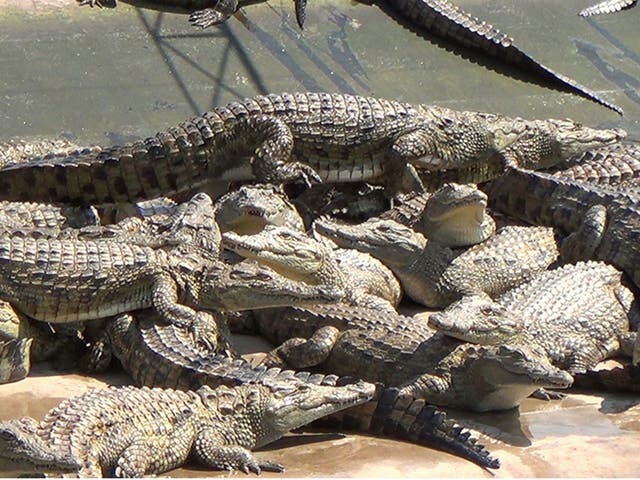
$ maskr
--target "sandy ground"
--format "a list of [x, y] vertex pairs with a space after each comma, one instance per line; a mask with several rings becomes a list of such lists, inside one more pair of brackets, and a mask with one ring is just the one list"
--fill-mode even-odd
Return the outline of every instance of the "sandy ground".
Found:
[[[389, 439], [353, 434], [338, 435], [334, 433], [311, 431], [300, 434], [292, 434], [262, 450], [258, 455], [286, 466], [286, 477], [316, 476], [325, 477], [525, 477], [640, 477], [640, 465], [637, 461], [637, 452], [640, 447], [640, 398], [631, 395], [571, 392], [561, 401], [546, 402], [528, 398], [519, 409], [501, 413], [483, 414], [449, 411], [450, 416], [474, 431], [494, 456], [502, 460], [502, 468], [490, 473], [469, 462], [442, 452]], [[88, 389], [129, 383], [126, 375], [116, 372], [94, 378], [73, 374], [60, 374], [47, 365], [40, 365], [23, 381], [0, 386], [0, 421], [29, 415], [39, 419], [51, 408], [67, 397], [81, 394]], [[192, 464], [169, 473], [172, 477], [227, 476], [224, 472], [209, 471]], [[240, 348], [247, 353], [263, 350], [266, 345], [262, 340], [240, 335]], [[14, 465], [0, 463], [0, 477], [12, 476], [25, 472]], [[277, 474], [264, 473], [268, 477], [283, 477]]]

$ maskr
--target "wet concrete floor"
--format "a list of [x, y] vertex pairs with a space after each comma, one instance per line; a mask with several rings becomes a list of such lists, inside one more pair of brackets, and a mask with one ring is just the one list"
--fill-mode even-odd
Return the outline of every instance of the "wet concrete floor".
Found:
[[[449, 416], [473, 431], [493, 455], [501, 459], [503, 467], [490, 473], [471, 463], [446, 453], [394, 440], [349, 433], [344, 435], [314, 430], [288, 436], [259, 451], [258, 456], [286, 465], [285, 475], [265, 472], [262, 477], [492, 477], [640, 477], [640, 465], [637, 460], [637, 452], [640, 447], [640, 397], [633, 395], [571, 391], [564, 400], [547, 402], [534, 399], [526, 399], [520, 408], [505, 412], [479, 414], [448, 409]], [[38, 365], [27, 379], [12, 384], [0, 385], [0, 421], [25, 416], [41, 419], [47, 411], [65, 398], [81, 394], [90, 388], [129, 383], [127, 376], [117, 372], [94, 377], [56, 372], [49, 365]], [[204, 470], [196, 465], [189, 465], [168, 474], [173, 477], [228, 476], [225, 472]], [[239, 347], [246, 352], [266, 351], [267, 343], [251, 337], [235, 336]], [[0, 477], [16, 476], [25, 470], [0, 461]]]
[[[310, 1], [305, 31], [297, 30], [290, 0], [247, 6], [222, 27], [201, 31], [192, 29], [184, 15], [137, 8], [122, 1], [117, 9], [76, 8], [74, 0], [0, 0], [0, 139], [66, 136], [81, 143], [116, 144], [147, 136], [221, 103], [258, 93], [309, 90], [339, 91], [531, 117], [570, 117], [594, 126], [620, 126], [640, 140], [640, 36], [636, 27], [640, 7], [617, 15], [585, 20], [574, 14], [589, 3], [585, 0], [468, 0], [459, 4], [510, 34], [519, 46], [539, 60], [591, 88], [626, 110], [624, 118], [580, 97], [535, 84], [489, 61], [419, 37], [402, 27], [375, 6], [352, 2]], [[496, 477], [599, 476], [613, 477], [640, 476], [640, 409], [638, 396], [594, 392], [572, 393], [563, 401], [526, 400], [518, 411], [482, 415], [450, 411], [451, 416], [475, 430], [503, 465]], [[336, 476], [489, 477], [490, 473], [451, 455], [396, 441], [351, 434], [341, 438], [308, 435], [284, 438], [259, 454], [286, 465], [286, 476]], [[29, 379], [0, 387], [0, 420], [26, 415], [38, 418], [61, 400], [93, 386], [128, 382], [126, 376], [116, 374], [98, 379], [69, 374], [60, 375], [45, 366], [36, 368]], [[228, 475], [201, 470], [180, 469], [173, 476]], [[0, 477], [18, 473], [0, 465]]]

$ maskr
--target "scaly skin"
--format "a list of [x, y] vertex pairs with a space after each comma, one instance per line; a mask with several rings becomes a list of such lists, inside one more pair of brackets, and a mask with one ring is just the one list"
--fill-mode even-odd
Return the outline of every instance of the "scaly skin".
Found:
[[549, 82], [557, 87], [577, 94], [622, 114], [623, 110], [619, 107], [603, 99], [594, 92], [581, 85], [572, 79], [551, 69], [524, 52], [514, 43], [513, 39], [487, 23], [476, 18], [446, 0], [387, 0], [378, 2], [383, 9], [392, 9], [407, 19], [410, 23], [410, 27], [418, 31], [426, 31], [438, 37], [452, 41], [464, 47], [479, 51], [484, 54], [498, 59], [521, 70], [531, 73], [540, 79]]
[[304, 226], [302, 219], [293, 205], [281, 189], [272, 185], [245, 185], [236, 190], [232, 191], [219, 198], [215, 204], [215, 210], [216, 221], [222, 232], [233, 231], [242, 235], [253, 234], [262, 230], [265, 225], [285, 226], [297, 230], [302, 230]]
[[[107, 325], [106, 331], [112, 351], [138, 386], [173, 388], [183, 390], [196, 389], [205, 384], [213, 388], [223, 384], [230, 387], [248, 383], [260, 383], [264, 378], [290, 379], [294, 372], [254, 365], [240, 358], [232, 359], [223, 355], [206, 354], [194, 344], [188, 332], [183, 329], [157, 321], [157, 316], [150, 310], [136, 312], [135, 318], [130, 314], [121, 315]], [[400, 439], [454, 453], [487, 468], [498, 468], [499, 462], [488, 455], [486, 450], [451, 420], [446, 419], [443, 413], [408, 395], [400, 395], [395, 389], [378, 389], [371, 402], [344, 411], [345, 423], [334, 414], [331, 423], [338, 421], [343, 428]], [[327, 385], [341, 384], [345, 381], [333, 375], [310, 374], [306, 372], [297, 372], [294, 376], [301, 381]]]
[[313, 285], [332, 285], [346, 292], [346, 300], [355, 304], [377, 305], [382, 309], [394, 309], [400, 298], [400, 288], [392, 273], [375, 258], [364, 258], [358, 253], [344, 252], [333, 250], [310, 237], [305, 232], [292, 230], [286, 227], [267, 226], [260, 232], [253, 235], [239, 235], [234, 232], [228, 232], [223, 235], [223, 245], [238, 254], [268, 266], [280, 274], [295, 281]]
[[346, 184], [316, 184], [291, 200], [303, 216], [305, 226], [310, 229], [315, 219], [325, 215], [350, 221], [363, 221], [372, 216], [381, 214], [390, 208], [390, 200], [383, 187], [368, 184], [368, 183], [357, 182]]
[[52, 158], [55, 156], [62, 157], [68, 155], [78, 154], [82, 152], [87, 153], [99, 151], [99, 147], [82, 147], [74, 143], [64, 139], [40, 139], [31, 141], [19, 140], [13, 140], [5, 142], [0, 142], [0, 168], [18, 163], [24, 162], [36, 157], [45, 156]]
[[[322, 93], [297, 93], [254, 97], [218, 108], [140, 142], [107, 149], [97, 155], [54, 162], [41, 161], [1, 171], [0, 183], [5, 194], [0, 198], [11, 199], [99, 204], [125, 202], [171, 194], [199, 186], [209, 180], [256, 180], [268, 183], [303, 181], [350, 182], [364, 180], [379, 180], [391, 172], [398, 173], [409, 163], [433, 169], [457, 167], [480, 160], [492, 150], [492, 137], [482, 123], [466, 119], [457, 121], [457, 112], [435, 107], [417, 106], [379, 99]], [[449, 135], [455, 131], [458, 141], [452, 142]]]
[[[205, 324], [209, 314], [191, 308], [241, 310], [302, 302], [306, 304], [334, 300], [344, 295], [336, 287], [312, 286], [293, 282], [257, 265], [246, 264], [230, 266], [219, 260], [219, 231], [213, 219], [211, 199], [202, 193], [194, 198], [194, 203], [178, 209], [175, 224], [167, 230], [161, 230], [160, 245], [152, 246], [144, 233], [134, 241], [120, 232], [113, 238], [86, 238], [73, 232], [70, 238], [43, 237], [28, 231], [0, 235], [0, 298], [11, 302], [18, 310], [35, 319], [53, 322], [80, 321], [106, 317], [138, 308], [154, 307], [166, 321], [188, 326], [205, 347], [215, 343], [216, 332], [202, 332], [199, 325]], [[151, 230], [152, 241], [157, 231]], [[227, 339], [221, 337], [223, 347]]]
[[561, 164], [556, 165], [550, 172], [557, 178], [588, 183], [631, 193], [640, 193], [640, 143], [616, 143], [611, 145], [588, 151], [580, 155], [571, 158]]
[[362, 382], [343, 386], [316, 385], [292, 380], [265, 379], [259, 384], [249, 384], [230, 388], [223, 386], [213, 389], [205, 385], [194, 392], [130, 387], [113, 387], [101, 390], [92, 390], [80, 396], [68, 399], [50, 411], [40, 423], [29, 417], [0, 423], [0, 457], [57, 470], [69, 470], [75, 461], [78, 476], [100, 477], [105, 476], [128, 477], [162, 473], [182, 465], [190, 455], [210, 468], [259, 473], [263, 470], [282, 472], [283, 466], [253, 456], [251, 451], [279, 439], [289, 431], [329, 414], [371, 400], [376, 386]]
[[626, 272], [636, 285], [640, 287], [640, 243], [637, 238], [640, 227], [640, 205], [634, 195], [597, 186], [561, 179], [548, 174], [520, 169], [511, 170], [484, 186], [483, 190], [488, 194], [490, 208], [532, 224], [549, 226], [571, 235], [561, 245], [561, 253], [565, 260], [572, 261], [595, 259], [609, 263]]
[[270, 365], [285, 364], [295, 368], [316, 368], [325, 373], [354, 376], [369, 381], [382, 383], [387, 387], [399, 388], [400, 392], [424, 399], [429, 403], [481, 411], [509, 409], [518, 406], [522, 400], [542, 386], [564, 388], [571, 384], [571, 376], [552, 366], [546, 358], [521, 347], [499, 346], [484, 347], [461, 342], [437, 333], [421, 321], [381, 310], [336, 304], [302, 309], [294, 308], [263, 310], [254, 313], [258, 319], [260, 332], [275, 344], [285, 342], [267, 357], [266, 363]]
[[488, 239], [467, 249], [452, 249], [440, 243], [426, 240], [420, 233], [390, 220], [372, 219], [359, 225], [346, 225], [320, 218], [315, 224], [315, 230], [344, 248], [352, 248], [371, 254], [392, 270], [401, 282], [405, 294], [418, 303], [431, 307], [444, 307], [465, 295], [475, 292], [484, 292], [494, 297], [526, 281], [539, 272], [544, 270], [558, 258], [558, 251], [554, 233], [551, 229], [513, 226], [504, 227]]
[[585, 17], [589, 16], [617, 12], [635, 5], [637, 0], [607, 0], [584, 9], [578, 14]]
[[[458, 169], [469, 168], [486, 180], [502, 171], [503, 165], [494, 153], [517, 141], [524, 134], [532, 134], [532, 143], [572, 145], [586, 149], [618, 140], [625, 133], [619, 130], [596, 130], [568, 121], [528, 121], [472, 112], [458, 112], [439, 107], [409, 104], [367, 97], [321, 93], [296, 93], [255, 97], [218, 108], [147, 139], [123, 146], [108, 148], [97, 154], [52, 161], [44, 159], [0, 170], [0, 200], [67, 202], [92, 205], [127, 202], [164, 196], [198, 187], [211, 180], [256, 180], [269, 183], [301, 181], [349, 182], [364, 181], [383, 183], [393, 190], [416, 188], [415, 167], [427, 178], [430, 171], [448, 169], [455, 175]], [[562, 160], [563, 148], [544, 150], [537, 146], [526, 153], [528, 167], [537, 162], [542, 166]], [[504, 132], [511, 123], [516, 130]]]
[[582, 373], [594, 367], [599, 362], [622, 352], [622, 338], [630, 336], [630, 318], [639, 318], [640, 312], [634, 304], [633, 293], [621, 284], [622, 272], [601, 262], [580, 262], [538, 274], [530, 281], [504, 294], [494, 301], [485, 296], [469, 296], [453, 304], [443, 311], [430, 316], [429, 324], [446, 334], [465, 341], [494, 345], [510, 344], [541, 348], [554, 365], [571, 373]]

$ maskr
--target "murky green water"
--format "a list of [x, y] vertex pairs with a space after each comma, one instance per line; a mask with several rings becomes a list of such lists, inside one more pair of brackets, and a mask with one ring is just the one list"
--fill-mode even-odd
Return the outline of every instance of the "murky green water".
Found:
[[571, 117], [593, 125], [621, 126], [640, 139], [640, 37], [637, 33], [638, 9], [589, 21], [575, 15], [586, 0], [492, 0], [465, 2], [462, 6], [511, 34], [523, 50], [603, 95], [627, 110], [624, 118], [579, 97], [540, 86], [491, 69], [492, 61], [457, 53], [418, 36], [398, 24], [375, 6], [350, 2], [310, 1], [305, 31], [297, 29], [290, 0], [248, 6], [223, 26], [203, 31], [192, 29], [186, 16], [137, 8], [122, 2], [117, 9], [77, 8], [71, 4], [45, 15], [31, 15], [9, 9], [0, 14], [0, 139], [65, 134], [84, 142], [104, 144], [119, 143], [147, 135], [229, 100], [266, 92], [320, 90], [373, 95], [416, 102], [434, 103], [457, 108], [486, 110], [531, 117]]

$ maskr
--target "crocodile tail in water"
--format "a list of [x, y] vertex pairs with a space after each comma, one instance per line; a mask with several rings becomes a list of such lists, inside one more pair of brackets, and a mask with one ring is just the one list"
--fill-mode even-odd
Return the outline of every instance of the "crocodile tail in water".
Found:
[[622, 115], [624, 111], [619, 107], [601, 98], [594, 92], [581, 85], [572, 79], [554, 71], [537, 61], [514, 44], [513, 39], [492, 26], [467, 13], [447, 0], [384, 0], [401, 15], [411, 22], [410, 27], [429, 32], [438, 37], [455, 42], [465, 47], [477, 50], [539, 77], [600, 104]]
[[584, 17], [603, 14], [614, 13], [630, 7], [635, 4], [637, 0], [606, 0], [586, 8], [579, 12], [579, 15]]
[[[379, 386], [375, 399], [364, 404], [337, 413], [313, 424], [334, 427], [338, 425], [342, 429], [367, 433], [384, 437], [398, 439], [452, 453], [485, 468], [496, 469], [500, 467], [500, 460], [492, 457], [482, 444], [478, 443], [476, 438], [472, 437], [470, 432], [447, 418], [446, 414], [420, 399], [400, 393], [397, 389]], [[344, 377], [337, 381], [343, 381]]]

